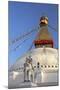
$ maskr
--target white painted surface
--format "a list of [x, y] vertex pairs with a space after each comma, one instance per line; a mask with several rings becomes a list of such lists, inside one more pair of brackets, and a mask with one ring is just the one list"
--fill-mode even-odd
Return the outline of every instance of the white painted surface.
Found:
[[[34, 70], [35, 79], [34, 77], [34, 83], [38, 85], [39, 84], [40, 86], [41, 82], [43, 86], [45, 82], [46, 83], [50, 83], [51, 85], [51, 81], [54, 85], [54, 83], [58, 82], [58, 52], [57, 49], [49, 48], [45, 48], [45, 53], [43, 49], [44, 48], [36, 48], [38, 49], [34, 49], [30, 51], [16, 61], [16, 63], [10, 68], [9, 73], [9, 86], [12, 87], [16, 87], [14, 86], [21, 87], [23, 86], [21, 85], [25, 86], [25, 84], [27, 88], [27, 82], [24, 83], [24, 77], [23, 66], [26, 60], [26, 56], [27, 58], [30, 54], [31, 55], [33, 62], [32, 62], [34, 67], [35, 65], [36, 67]], [[39, 61], [40, 65], [40, 68], [38, 71], [37, 67], [37, 64]], [[14, 71], [13, 75], [12, 76], [14, 77], [11, 78], [10, 74], [13, 72]], [[41, 66], [42, 64], [43, 66], [42, 68]], [[50, 65], [50, 67], [47, 66]], [[46, 64], [46, 68], [45, 66]], [[52, 66], [53, 64], [53, 68]], [[57, 67], [55, 67], [56, 65]], [[31, 83], [30, 84], [31, 86]]]

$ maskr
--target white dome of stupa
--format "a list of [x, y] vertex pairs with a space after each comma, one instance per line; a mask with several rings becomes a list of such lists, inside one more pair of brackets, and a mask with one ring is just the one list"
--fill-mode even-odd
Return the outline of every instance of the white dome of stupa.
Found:
[[[52, 67], [53, 64], [53, 68], [54, 67], [58, 65], [58, 53], [57, 49], [51, 48], [34, 48], [36, 49], [32, 49], [32, 50], [28, 52], [16, 61], [16, 63], [9, 69], [11, 70], [13, 70], [11, 71], [18, 70], [21, 66], [22, 68], [26, 60], [26, 57], [30, 57], [28, 56], [30, 55], [33, 61], [33, 63], [36, 67], [37, 63], [37, 62], [41, 63], [39, 64], [44, 66], [45, 64], [48, 68], [48, 66]], [[44, 51], [44, 49], [45, 49], [45, 50]]]

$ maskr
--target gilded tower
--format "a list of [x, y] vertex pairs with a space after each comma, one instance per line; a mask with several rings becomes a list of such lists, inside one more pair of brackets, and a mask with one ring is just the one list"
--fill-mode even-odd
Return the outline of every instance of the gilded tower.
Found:
[[44, 16], [43, 15], [40, 19], [40, 23], [39, 26], [40, 24], [40, 29], [36, 38], [34, 41], [34, 44], [36, 48], [43, 47], [43, 46], [48, 47], [54, 48], [53, 47], [53, 40], [51, 35], [49, 31], [48, 30], [48, 18]]

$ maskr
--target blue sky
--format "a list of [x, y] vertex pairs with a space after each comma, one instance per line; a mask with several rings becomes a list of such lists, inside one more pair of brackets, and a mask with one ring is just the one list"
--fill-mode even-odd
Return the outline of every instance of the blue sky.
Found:
[[[10, 1], [8, 3], [8, 16], [9, 22], [8, 20], [9, 24], [8, 23], [9, 27], [9, 42], [22, 35], [24, 35], [22, 34], [30, 31], [34, 28], [37, 28], [39, 24], [40, 17], [43, 16], [43, 15], [48, 17], [49, 21], [49, 25], [50, 25], [57, 30], [58, 28], [58, 5], [56, 4], [49, 4], [33, 3], [28, 3], [24, 2], [26, 3], [22, 2]], [[19, 41], [14, 44], [9, 45], [9, 65], [11, 65], [20, 57], [26, 52], [28, 51], [29, 47], [30, 47], [32, 42], [35, 38], [37, 33], [37, 31], [32, 33], [28, 36], [27, 35], [27, 40], [23, 43], [21, 42], [25, 39], [23, 39]], [[52, 29], [48, 27], [48, 29], [52, 34], [54, 42], [54, 48], [58, 48], [58, 39], [57, 41], [58, 37], [58, 33], [53, 30]], [[19, 48], [18, 47], [15, 51], [14, 49], [16, 46], [20, 44], [21, 43], [22, 43]], [[34, 49], [34, 46], [33, 47]]]

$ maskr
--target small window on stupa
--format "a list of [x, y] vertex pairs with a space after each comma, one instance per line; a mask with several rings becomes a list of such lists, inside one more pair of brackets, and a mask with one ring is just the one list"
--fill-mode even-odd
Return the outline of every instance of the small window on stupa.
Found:
[[43, 65], [40, 66], [43, 67]]
[[47, 67], [45, 64], [45, 69]]
[[48, 65], [48, 68], [50, 68], [50, 65]]
[[57, 68], [57, 66], [54, 67]]
[[52, 64], [52, 69], [54, 67]]

